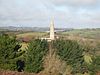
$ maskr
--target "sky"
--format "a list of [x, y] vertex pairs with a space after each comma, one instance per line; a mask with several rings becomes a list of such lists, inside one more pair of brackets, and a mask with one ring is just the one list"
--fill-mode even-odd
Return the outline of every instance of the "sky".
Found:
[[0, 26], [7, 26], [30, 27], [48, 27], [50, 26], [50, 22], [52, 19], [53, 18], [55, 26], [55, 27], [68, 28], [100, 28], [100, 0], [0, 0]]

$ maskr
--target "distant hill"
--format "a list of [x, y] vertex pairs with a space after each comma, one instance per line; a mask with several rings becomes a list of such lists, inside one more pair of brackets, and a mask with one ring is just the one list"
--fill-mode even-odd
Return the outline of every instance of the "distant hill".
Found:
[[[6, 27], [0, 27], [0, 31], [30, 31], [43, 32], [49, 31], [49, 27], [19, 27], [10, 26]], [[55, 31], [67, 31], [72, 30], [72, 28], [55, 28]]]

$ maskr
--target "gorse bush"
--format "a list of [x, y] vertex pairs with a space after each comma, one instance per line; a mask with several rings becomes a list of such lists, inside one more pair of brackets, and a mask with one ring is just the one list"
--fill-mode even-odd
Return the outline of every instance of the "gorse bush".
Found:
[[81, 46], [75, 41], [69, 40], [57, 40], [54, 42], [54, 46], [55, 46], [57, 50], [57, 54], [61, 57], [59, 58], [65, 61], [67, 61], [65, 62], [73, 67], [73, 71], [76, 72], [80, 72], [81, 68], [82, 65], [84, 61], [83, 57], [82, 53], [83, 55], [83, 50]]
[[26, 64], [25, 71], [38, 73], [40, 71], [43, 69], [43, 58], [46, 54], [48, 50], [48, 44], [46, 40], [42, 40], [42, 41], [38, 39], [34, 40], [33, 41], [29, 43], [29, 45], [26, 50], [27, 51], [26, 54], [25, 58], [26, 60], [25, 59]]

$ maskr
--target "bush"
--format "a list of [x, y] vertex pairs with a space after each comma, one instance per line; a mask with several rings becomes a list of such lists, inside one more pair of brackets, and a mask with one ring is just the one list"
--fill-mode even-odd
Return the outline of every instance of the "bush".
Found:
[[29, 44], [28, 48], [26, 50], [27, 52], [25, 57], [26, 61], [25, 59], [26, 64], [25, 71], [38, 73], [39, 71], [43, 70], [43, 58], [46, 53], [48, 50], [48, 44], [46, 40], [42, 40], [42, 41], [38, 39], [31, 41]]
[[60, 57], [60, 59], [65, 60], [63, 61], [67, 61], [65, 62], [73, 67], [73, 72], [76, 72], [74, 73], [79, 72], [81, 71], [81, 67], [84, 62], [83, 56], [82, 53], [83, 55], [83, 50], [81, 46], [75, 41], [69, 40], [56, 40], [54, 43], [54, 45], [57, 49], [57, 53]]
[[17, 69], [16, 66], [16, 60], [18, 60], [14, 58], [17, 58], [18, 49], [21, 47], [17, 48], [15, 47], [19, 45], [19, 44], [16, 40], [16, 38], [11, 36], [5, 35], [0, 35], [0, 68], [3, 69], [16, 70]]

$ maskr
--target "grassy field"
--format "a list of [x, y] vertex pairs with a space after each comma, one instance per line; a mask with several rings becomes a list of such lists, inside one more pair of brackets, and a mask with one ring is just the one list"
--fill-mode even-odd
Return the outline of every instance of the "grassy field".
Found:
[[29, 33], [24, 33], [16, 35], [18, 38], [21, 37], [40, 37], [46, 35], [48, 33], [42, 32], [27, 32]]
[[100, 40], [100, 29], [77, 29], [73, 30], [61, 33], [64, 35], [69, 35], [70, 37], [70, 35], [82, 37], [92, 39], [96, 39]]

